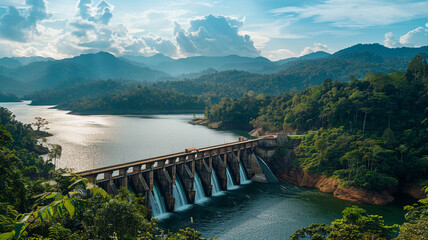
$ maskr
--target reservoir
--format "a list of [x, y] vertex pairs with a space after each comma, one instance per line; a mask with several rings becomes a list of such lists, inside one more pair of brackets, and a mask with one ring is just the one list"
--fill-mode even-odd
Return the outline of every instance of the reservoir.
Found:
[[[7, 108], [15, 114], [16, 119], [24, 123], [31, 123], [35, 121], [34, 117], [39, 116], [49, 120], [48, 131], [54, 135], [46, 140], [49, 143], [61, 145], [63, 150], [61, 159], [57, 161], [58, 168], [70, 168], [76, 171], [81, 171], [149, 158], [179, 152], [183, 152], [185, 148], [193, 147], [198, 148], [221, 144], [238, 140], [238, 133], [214, 130], [201, 126], [186, 123], [194, 118], [192, 114], [182, 115], [158, 115], [136, 116], [106, 115], [95, 115], [85, 116], [66, 114], [69, 112], [50, 108], [54, 106], [35, 106], [27, 105], [31, 102], [20, 102], [18, 103], [0, 103], [0, 106]], [[202, 115], [195, 115], [201, 118]]]
[[[0, 106], [7, 108], [15, 114], [17, 120], [26, 123], [34, 122], [34, 117], [39, 116], [45, 118], [49, 121], [49, 130], [54, 136], [47, 138], [48, 143], [60, 144], [63, 149], [62, 157], [58, 161], [58, 168], [69, 168], [80, 171], [148, 158], [182, 151], [186, 148], [193, 147], [197, 148], [237, 141], [239, 134], [232, 131], [219, 131], [200, 126], [191, 125], [186, 122], [192, 119], [193, 115], [159, 115], [137, 116], [99, 115], [88, 116], [70, 115], [65, 111], [49, 108], [52, 106], [30, 106], [28, 102], [0, 103]], [[204, 238], [217, 236], [221, 239], [288, 239], [291, 234], [300, 228], [308, 226], [312, 223], [328, 223], [341, 216], [342, 209], [353, 204], [336, 198], [329, 194], [322, 193], [314, 189], [303, 188], [284, 183], [276, 183], [268, 184], [252, 182], [224, 192], [200, 203], [192, 205], [180, 211], [168, 214], [159, 221], [160, 226], [167, 230], [175, 230], [189, 226], [203, 233]], [[410, 199], [400, 198], [400, 200], [386, 206], [358, 205], [367, 210], [369, 214], [383, 215], [386, 224], [402, 223], [404, 219], [403, 205], [411, 203]]]

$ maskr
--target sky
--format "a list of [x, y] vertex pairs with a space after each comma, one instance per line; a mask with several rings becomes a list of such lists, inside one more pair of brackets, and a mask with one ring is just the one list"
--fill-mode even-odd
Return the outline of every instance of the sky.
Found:
[[243, 56], [254, 57], [262, 56], [274, 60], [300, 56], [313, 52], [322, 51], [333, 53], [341, 49], [360, 43], [379, 43], [389, 47], [415, 47], [428, 45], [428, 1], [414, 0], [221, 0], [214, 1], [192, 0], [55, 0], [0, 0], [0, 57], [25, 56], [40, 56], [60, 59], [93, 52], [108, 51], [118, 56], [125, 55], [140, 55], [149, 56], [159, 53], [175, 58], [194, 56], [222, 56], [235, 54]]

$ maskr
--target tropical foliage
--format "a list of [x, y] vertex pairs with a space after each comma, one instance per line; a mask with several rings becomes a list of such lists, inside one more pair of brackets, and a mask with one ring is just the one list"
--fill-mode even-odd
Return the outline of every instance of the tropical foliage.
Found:
[[[409, 239], [426, 239], [428, 236], [428, 197], [427, 197], [410, 206], [406, 206], [405, 208], [408, 212], [406, 214], [406, 222], [400, 226], [396, 225], [390, 226], [385, 225], [382, 216], [374, 215], [368, 215], [364, 209], [354, 206], [344, 209], [342, 218], [334, 220], [330, 225], [324, 224], [313, 224], [309, 226], [298, 230], [289, 237], [293, 240], [305, 239], [318, 240], [326, 239], [329, 240], [349, 240], [372, 239], [378, 239], [382, 240], [391, 239], [396, 239], [400, 240]], [[428, 195], [428, 188], [425, 188], [425, 191]], [[397, 237], [397, 230], [399, 230], [399, 233]]]
[[32, 129], [31, 125], [23, 124], [15, 120], [11, 112], [4, 108], [0, 108], [0, 239], [145, 239], [192, 239], [196, 240], [202, 238], [200, 233], [192, 229], [181, 230], [176, 233], [166, 233], [156, 225], [156, 219], [148, 220], [145, 199], [135, 195], [124, 189], [115, 197], [109, 195], [103, 190], [77, 175], [68, 173], [64, 170], [55, 170], [52, 161], [61, 156], [61, 146], [52, 144], [49, 160], [45, 162], [33, 149], [36, 144], [36, 134], [41, 132]]
[[271, 101], [271, 97], [258, 96], [256, 97], [250, 95], [246, 95], [243, 97], [238, 99], [228, 98], [224, 98], [217, 104], [212, 107], [206, 111], [205, 116], [210, 120], [216, 122], [221, 122], [228, 127], [237, 129], [241, 128], [243, 129], [252, 127], [250, 122], [257, 117], [259, 112], [261, 108], [268, 105]]
[[[250, 123], [255, 127], [260, 127], [266, 130], [296, 133], [304, 133], [305, 136], [296, 150], [297, 159], [293, 162], [295, 167], [340, 178], [342, 183], [368, 189], [380, 190], [398, 186], [398, 183], [423, 182], [428, 171], [428, 72], [427, 55], [420, 54], [413, 59], [405, 72], [393, 71], [387, 74], [367, 74], [363, 80], [354, 79], [349, 83], [327, 80], [319, 86], [310, 87], [295, 95], [285, 94], [277, 97], [245, 98], [225, 101], [212, 107], [208, 112], [207, 117], [213, 121], [240, 121], [244, 125]], [[243, 109], [249, 109], [250, 117], [242, 117]]]
[[111, 94], [96, 98], [90, 98], [62, 104], [60, 107], [64, 109], [72, 110], [72, 112], [98, 114], [108, 113], [111, 114], [129, 114], [160, 113], [187, 112], [203, 111], [205, 107], [205, 103], [196, 97], [188, 96], [179, 93], [145, 87], [138, 86], [121, 92]]
[[356, 206], [354, 206], [343, 209], [343, 218], [334, 220], [330, 225], [322, 224], [312, 224], [311, 226], [298, 230], [289, 237], [293, 240], [304, 239], [308, 237], [312, 240], [320, 240], [324, 239], [333, 240], [351, 240], [372, 239], [385, 240], [394, 238], [394, 235], [398, 226], [389, 226], [385, 225], [382, 216], [374, 215], [368, 215], [365, 210]]
[[111, 80], [100, 80], [87, 82], [87, 80], [80, 83], [78, 79], [73, 79], [76, 83], [69, 85], [68, 86], [66, 82], [62, 85], [66, 85], [53, 88], [46, 89], [39, 91], [33, 93], [33, 94], [26, 96], [28, 99], [32, 99], [31, 105], [59, 105], [80, 99], [91, 98], [98, 97], [117, 92], [127, 89], [129, 86], [122, 82]]
[[18, 102], [19, 100], [17, 96], [13, 94], [1, 92], [0, 90], [0, 102]]

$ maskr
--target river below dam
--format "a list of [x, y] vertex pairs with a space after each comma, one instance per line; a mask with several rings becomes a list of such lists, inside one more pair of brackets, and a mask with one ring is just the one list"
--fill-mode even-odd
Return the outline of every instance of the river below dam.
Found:
[[[102, 167], [177, 152], [182, 152], [185, 148], [192, 147], [197, 148], [237, 141], [240, 132], [214, 130], [186, 123], [194, 117], [190, 114], [176, 115], [121, 116], [113, 115], [92, 115], [88, 116], [70, 115], [65, 111], [49, 108], [52, 106], [30, 106], [28, 101], [17, 103], [0, 103], [0, 106], [7, 108], [15, 114], [17, 120], [26, 123], [34, 122], [34, 117], [41, 116], [49, 121], [49, 130], [54, 136], [48, 138], [49, 143], [61, 144], [63, 151], [62, 156], [57, 165], [61, 168], [69, 168], [79, 171]], [[288, 239], [293, 232], [300, 228], [308, 226], [312, 223], [329, 223], [335, 219], [341, 217], [341, 211], [352, 203], [335, 198], [330, 194], [321, 193], [317, 190], [299, 187], [284, 183], [274, 183], [268, 184], [252, 182], [222, 193], [198, 204], [191, 205], [178, 212], [170, 213], [162, 217], [159, 222], [160, 226], [167, 230], [172, 231], [189, 226], [195, 228], [202, 233], [204, 237], [212, 237], [216, 236], [220, 239]], [[358, 205], [367, 210], [369, 214], [383, 215], [386, 224], [402, 223], [404, 219], [403, 206], [414, 201], [400, 196], [400, 200], [386, 206]]]

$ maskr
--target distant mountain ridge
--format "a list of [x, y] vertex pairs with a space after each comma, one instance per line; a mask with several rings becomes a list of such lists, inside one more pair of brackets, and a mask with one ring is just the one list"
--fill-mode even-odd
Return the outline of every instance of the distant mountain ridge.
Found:
[[343, 49], [333, 54], [322, 51], [314, 52], [303, 56], [284, 59], [276, 61], [270, 61], [269, 59], [262, 57], [251, 58], [234, 55], [218, 57], [199, 56], [175, 59], [159, 54], [154, 55], [150, 57], [138, 56], [129, 56], [127, 55], [120, 57], [138, 65], [142, 64], [153, 69], [160, 70], [176, 76], [183, 74], [188, 74], [202, 72], [208, 69], [213, 69], [217, 71], [233, 70], [246, 71], [254, 73], [271, 73], [280, 72], [288, 67], [286, 65], [308, 60], [316, 60], [332, 58], [357, 58], [363, 54], [366, 61], [373, 62], [382, 62], [381, 58], [412, 58], [420, 52], [428, 53], [428, 46], [417, 48], [410, 48], [406, 47], [398, 48], [388, 48], [380, 44], [359, 44]]
[[5, 57], [6, 58], [1, 58], [0, 61], [0, 67], [14, 68], [22, 66], [21, 62], [13, 58]]
[[428, 54], [428, 46], [416, 48], [409, 48], [405, 47], [399, 48], [388, 48], [380, 44], [359, 44], [343, 49], [329, 56], [316, 59], [310, 59], [288, 62], [280, 66], [278, 73], [293, 76], [298, 76], [307, 86], [320, 84], [324, 80], [328, 78], [344, 81], [349, 80], [349, 76], [351, 75], [357, 78], [363, 78], [368, 72], [379, 73], [385, 73], [391, 70], [395, 70], [404, 71], [411, 60], [415, 56], [419, 53], [424, 53]]
[[299, 88], [320, 83], [327, 78], [337, 79], [343, 81], [349, 80], [349, 74], [361, 79], [367, 72], [386, 72], [390, 70], [402, 70], [418, 52], [428, 53], [428, 46], [417, 48], [397, 48], [391, 49], [379, 44], [359, 44], [343, 49], [333, 54], [320, 51], [299, 57], [285, 59], [273, 62], [266, 58], [262, 57], [251, 58], [234, 55], [218, 57], [197, 56], [178, 59], [174, 59], [161, 54], [157, 54], [150, 57], [138, 56], [126, 56], [118, 57], [106, 52], [84, 54], [71, 58], [56, 60], [40, 57], [0, 58], [0, 91], [20, 94], [35, 90], [54, 87], [60, 83], [73, 83], [71, 79], [101, 80], [112, 79], [123, 80], [146, 81], [169, 80], [173, 81], [185, 78], [197, 78], [206, 74], [215, 77], [217, 72], [229, 70], [242, 71], [261, 75], [252, 80], [280, 76], [280, 79], [289, 79], [288, 83]]
[[351, 77], [361, 79], [369, 73], [386, 73], [392, 70], [404, 71], [414, 56], [419, 52], [428, 53], [428, 47], [414, 48], [389, 49], [377, 44], [366, 45], [360, 44], [349, 48], [331, 55], [327, 53], [317, 53], [313, 59], [310, 55], [305, 60], [304, 56], [298, 59], [291, 59], [280, 60], [275, 73], [267, 74], [250, 73], [243, 71], [225, 71], [207, 74], [194, 79], [185, 79], [181, 81], [155, 83], [155, 86], [161, 89], [172, 89], [192, 95], [203, 95], [210, 98], [215, 102], [226, 96], [239, 97], [249, 92], [257, 94], [262, 94], [275, 95], [289, 91], [301, 90], [309, 86], [319, 85], [325, 80], [329, 78], [333, 80], [349, 81]]
[[367, 52], [372, 53], [378, 56], [385, 57], [409, 57], [411, 58], [415, 56], [419, 53], [428, 53], [428, 46], [424, 46], [416, 48], [403, 47], [399, 48], [389, 48], [377, 43], [372, 44], [358, 44], [338, 51], [331, 56], [334, 57], [338, 57], [355, 54], [356, 53], [362, 53]]
[[12, 68], [16, 68], [25, 65], [35, 62], [48, 61], [53, 61], [56, 59], [50, 58], [41, 57], [37, 56], [32, 56], [34, 57], [8, 57], [0, 58], [0, 66], [3, 67]]
[[209, 69], [213, 69], [219, 71], [236, 69], [237, 70], [243, 70], [253, 72], [262, 72], [264, 67], [274, 64], [269, 59], [262, 57], [251, 58], [249, 57], [243, 57], [236, 55], [222, 56], [218, 57], [198, 56], [176, 59], [172, 59], [161, 54], [157, 54], [151, 57], [137, 56], [123, 56], [122, 58], [145, 65], [153, 69], [164, 71], [170, 74], [175, 75], [187, 74], [200, 72]]
[[298, 57], [296, 57], [288, 58], [276, 61], [275, 63], [279, 65], [284, 64], [288, 62], [299, 60], [306, 60], [315, 59], [326, 58], [330, 56], [331, 56], [331, 54], [323, 51], [319, 51], [311, 53]]
[[89, 79], [118, 79], [127, 80], [150, 81], [154, 81], [162, 77], [168, 76], [168, 74], [145, 67], [137, 66], [121, 60], [109, 53], [103, 52], [92, 54], [84, 54], [71, 58], [52, 61], [43, 61], [35, 62], [15, 68], [8, 68], [0, 65], [0, 75], [18, 82], [26, 83], [26, 85], [29, 89], [36, 90], [54, 86], [60, 82], [68, 79], [81, 77]]

